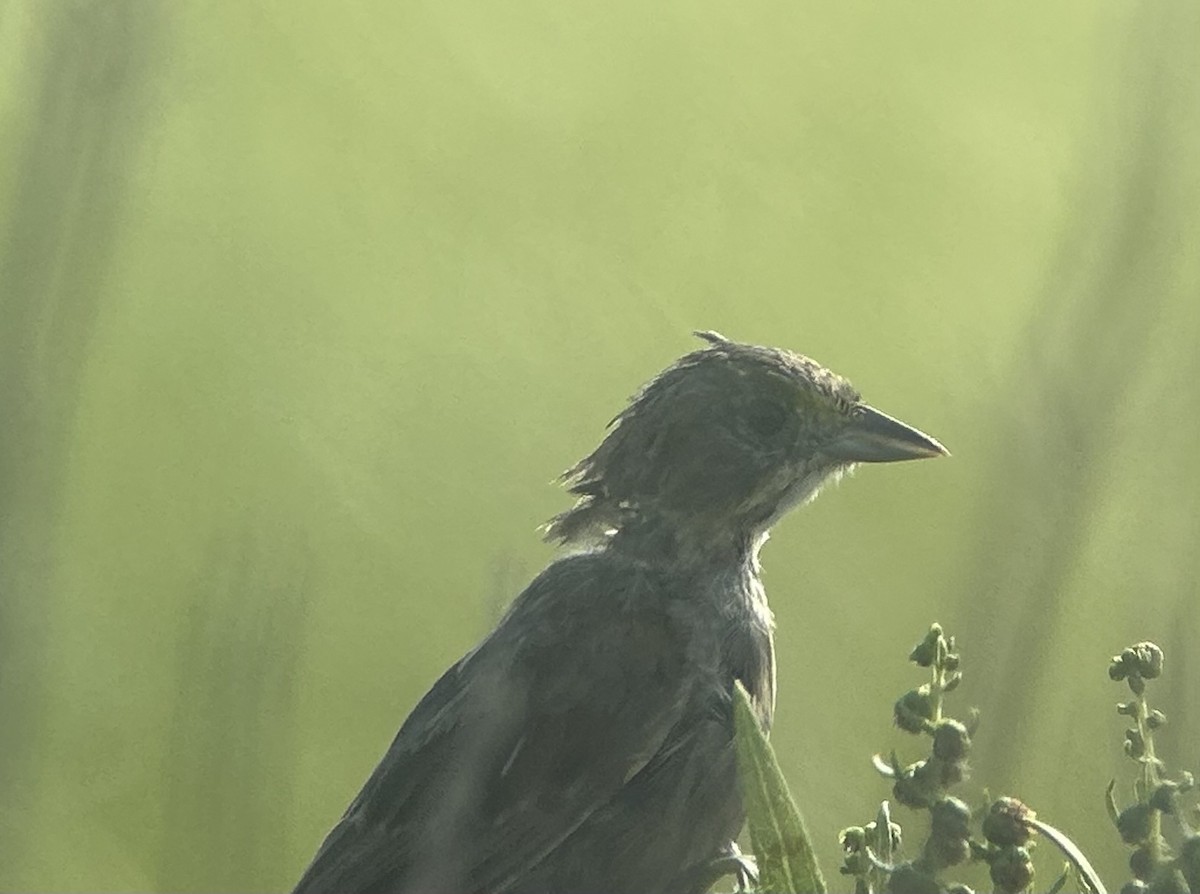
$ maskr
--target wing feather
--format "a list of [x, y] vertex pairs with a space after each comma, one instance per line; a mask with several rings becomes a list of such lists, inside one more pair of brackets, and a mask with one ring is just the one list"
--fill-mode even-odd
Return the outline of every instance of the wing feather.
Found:
[[664, 598], [670, 588], [649, 569], [615, 562], [600, 553], [570, 557], [553, 564], [522, 593], [495, 632], [442, 676], [409, 717], [366, 785], [326, 840], [296, 890], [305, 894], [392, 891], [499, 892], [518, 884], [525, 874], [553, 859], [557, 848], [595, 811], [603, 807], [664, 746], [689, 697], [687, 613]]

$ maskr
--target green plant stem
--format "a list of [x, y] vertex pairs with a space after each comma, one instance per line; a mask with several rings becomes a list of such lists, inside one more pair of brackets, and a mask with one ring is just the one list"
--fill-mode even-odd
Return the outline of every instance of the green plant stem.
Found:
[[942, 720], [943, 696], [946, 678], [945, 665], [947, 650], [946, 644], [939, 638], [937, 643], [935, 660], [931, 663], [931, 679], [930, 692], [932, 704], [932, 715], [931, 722], [935, 725]]
[[[1142, 768], [1142, 799], [1147, 800], [1151, 797], [1161, 781], [1158, 770], [1158, 761], [1155, 756], [1153, 733], [1148, 724], [1150, 709], [1144, 692], [1135, 696], [1136, 711], [1135, 720], [1144, 745], [1144, 753], [1141, 758]], [[1150, 818], [1150, 834], [1149, 845], [1155, 860], [1162, 859], [1161, 846], [1161, 812], [1153, 809]]]
[[1087, 889], [1094, 894], [1107, 894], [1105, 886], [1087, 858], [1069, 837], [1051, 825], [1035, 818], [1026, 819], [1027, 825], [1037, 830], [1060, 850], [1074, 868]]

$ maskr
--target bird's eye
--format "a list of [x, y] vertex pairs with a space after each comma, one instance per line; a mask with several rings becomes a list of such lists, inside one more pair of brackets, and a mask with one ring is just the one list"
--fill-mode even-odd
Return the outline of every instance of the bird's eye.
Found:
[[747, 408], [746, 418], [748, 428], [757, 438], [769, 439], [778, 436], [784, 428], [787, 418], [787, 410], [777, 402], [761, 399], [752, 402]]

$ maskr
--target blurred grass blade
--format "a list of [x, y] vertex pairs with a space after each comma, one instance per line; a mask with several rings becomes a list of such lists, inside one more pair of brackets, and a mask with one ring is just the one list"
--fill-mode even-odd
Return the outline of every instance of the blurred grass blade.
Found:
[[825, 894], [827, 889], [817, 864], [813, 848], [799, 811], [790, 794], [772, 749], [761, 729], [757, 714], [744, 687], [736, 681], [734, 704], [737, 761], [751, 839], [759, 871], [759, 890], [773, 894]]

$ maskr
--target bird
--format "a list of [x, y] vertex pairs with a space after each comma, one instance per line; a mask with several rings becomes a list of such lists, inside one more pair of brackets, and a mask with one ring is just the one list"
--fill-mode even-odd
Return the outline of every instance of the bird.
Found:
[[939, 441], [867, 405], [848, 381], [808, 357], [778, 348], [736, 342], [712, 331], [702, 331], [703, 345], [678, 359], [641, 388], [610, 424], [597, 448], [562, 475], [576, 503], [545, 525], [546, 538], [563, 546], [562, 552], [517, 596], [491, 633], [442, 675], [412, 711], [362, 789], [327, 836], [296, 886], [294, 894], [657, 894], [702, 894], [732, 865], [749, 868], [734, 843], [744, 823], [733, 737], [734, 681], [745, 686], [763, 731], [769, 733], [777, 697], [773, 621], [761, 579], [760, 550], [777, 519], [856, 466], [949, 455]]

